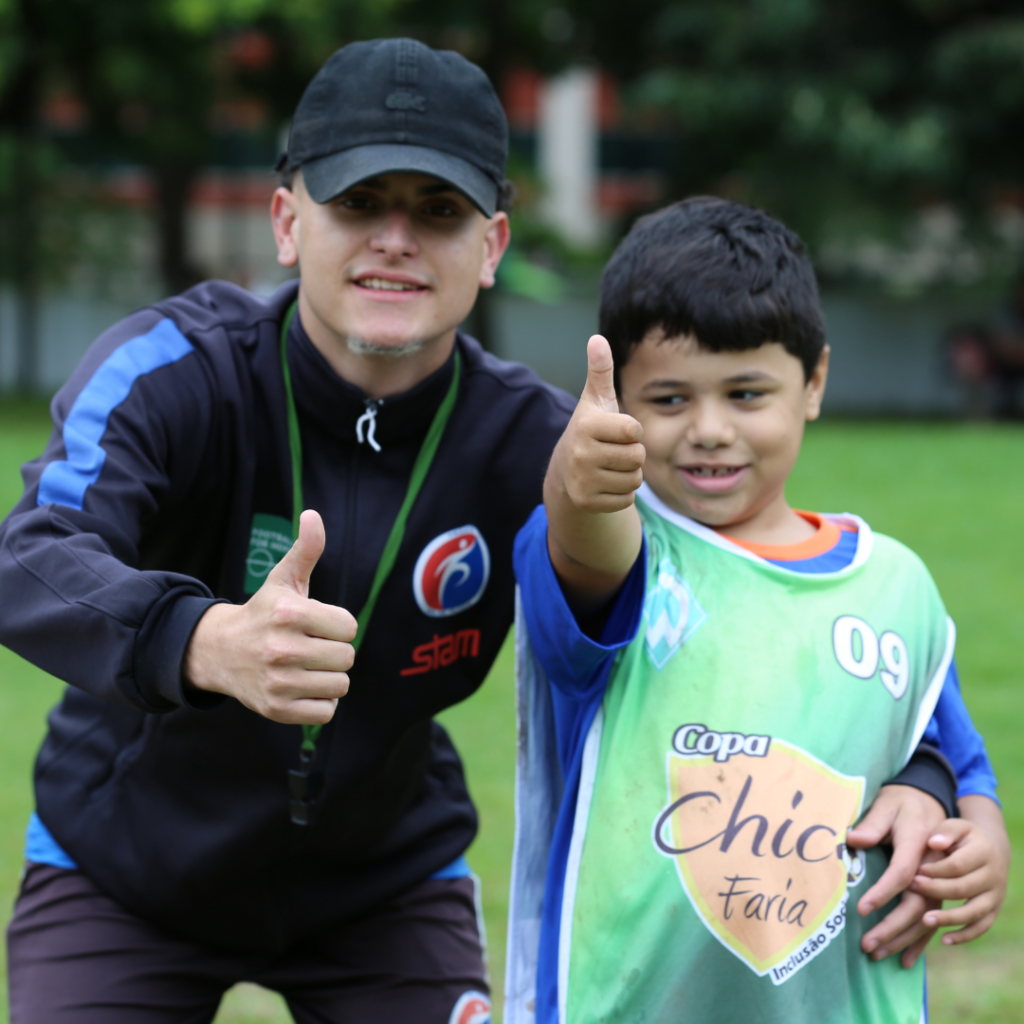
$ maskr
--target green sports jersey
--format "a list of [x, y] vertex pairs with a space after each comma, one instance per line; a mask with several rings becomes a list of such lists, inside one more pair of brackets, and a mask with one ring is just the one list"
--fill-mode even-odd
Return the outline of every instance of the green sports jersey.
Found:
[[645, 487], [638, 503], [649, 550], [642, 628], [616, 660], [602, 708], [587, 740], [562, 910], [559, 982], [562, 1021], [575, 1022], [856, 1022], [862, 1024], [919, 1024], [924, 1008], [923, 964], [905, 971], [894, 957], [875, 963], [860, 950], [860, 938], [883, 914], [860, 918], [854, 904], [886, 867], [882, 851], [850, 856], [843, 838], [884, 784], [904, 767], [930, 718], [953, 653], [954, 632], [931, 577], [913, 552], [859, 523], [858, 552], [849, 568], [812, 576], [774, 566], [667, 508]]

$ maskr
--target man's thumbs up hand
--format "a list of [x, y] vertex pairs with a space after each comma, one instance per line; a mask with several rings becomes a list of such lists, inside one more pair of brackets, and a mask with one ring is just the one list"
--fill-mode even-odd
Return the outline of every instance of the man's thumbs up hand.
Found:
[[588, 369], [587, 380], [575, 412], [552, 457], [548, 480], [559, 486], [578, 509], [593, 513], [615, 512], [631, 506], [636, 489], [641, 485], [645, 451], [642, 442], [642, 426], [632, 417], [620, 412], [614, 385], [614, 369], [610, 345], [604, 337], [596, 335], [590, 338], [587, 348]]
[[324, 724], [332, 718], [339, 699], [347, 693], [354, 652], [351, 643], [356, 633], [356, 620], [346, 609], [312, 600], [308, 597], [310, 576], [325, 547], [323, 520], [315, 510], [302, 512], [298, 539], [280, 562], [271, 570], [259, 591], [244, 605], [218, 604], [211, 606], [198, 622], [186, 653], [184, 671], [186, 682], [196, 688], [232, 696], [252, 710], [272, 720], [288, 724]]
[[267, 576], [264, 585], [279, 586], [298, 594], [304, 598], [308, 598], [309, 582], [313, 570], [325, 547], [325, 533], [322, 520], [318, 513], [308, 509], [300, 516], [299, 536], [287, 554], [273, 568]]

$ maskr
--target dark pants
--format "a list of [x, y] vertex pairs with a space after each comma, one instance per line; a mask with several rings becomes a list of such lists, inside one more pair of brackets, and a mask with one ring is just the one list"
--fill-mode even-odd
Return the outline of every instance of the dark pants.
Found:
[[400, 1024], [466, 1024], [486, 1021], [487, 987], [472, 879], [428, 880], [361, 919], [279, 954], [236, 954], [213, 949], [169, 935], [105, 896], [80, 872], [29, 863], [8, 931], [8, 975], [12, 1024], [207, 1024], [214, 1018], [223, 993], [237, 981], [249, 981], [282, 993], [297, 1024]]

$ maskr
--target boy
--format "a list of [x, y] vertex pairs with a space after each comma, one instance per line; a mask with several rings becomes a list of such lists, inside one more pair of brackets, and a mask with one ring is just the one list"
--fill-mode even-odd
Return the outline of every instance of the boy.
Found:
[[[965, 907], [927, 913], [924, 925], [962, 924], [969, 939], [989, 926], [1003, 896], [1009, 852], [984, 748], [965, 715], [951, 671], [955, 633], [928, 573], [914, 555], [855, 517], [796, 513], [785, 501], [785, 483], [798, 455], [805, 421], [818, 418], [829, 360], [812, 269], [796, 236], [761, 212], [720, 200], [696, 198], [639, 221], [610, 262], [602, 283], [602, 331], [588, 346], [588, 387], [549, 464], [544, 502], [517, 539], [516, 565], [529, 641], [519, 647], [524, 675], [546, 673], [564, 785], [560, 809], [542, 782], [544, 690], [529, 691], [518, 799], [521, 821], [558, 814], [547, 864], [536, 991], [536, 1021], [887, 1021], [915, 1024], [925, 1016], [923, 965], [905, 971], [893, 960], [871, 961], [859, 948], [884, 957], [869, 929], [881, 912], [872, 902], [887, 861], [881, 850], [851, 851], [848, 831], [929, 730], [960, 769], [963, 822], [947, 821], [931, 843], [947, 859], [922, 868], [913, 890], [934, 899], [970, 895]], [[511, 919], [520, 922], [539, 863], [522, 834], [518, 842]], [[511, 1021], [520, 1020], [521, 958], [510, 952]], [[846, 912], [851, 891], [867, 917]]]

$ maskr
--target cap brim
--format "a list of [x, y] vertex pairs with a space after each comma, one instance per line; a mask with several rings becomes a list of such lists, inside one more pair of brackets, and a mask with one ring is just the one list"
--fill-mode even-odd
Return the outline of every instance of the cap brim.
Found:
[[456, 156], [424, 147], [399, 144], [364, 145], [303, 163], [301, 167], [305, 188], [316, 203], [326, 203], [355, 185], [370, 178], [388, 173], [403, 172], [426, 174], [446, 182], [465, 195], [487, 218], [493, 216], [496, 210], [498, 186], [489, 176], [468, 162]]

